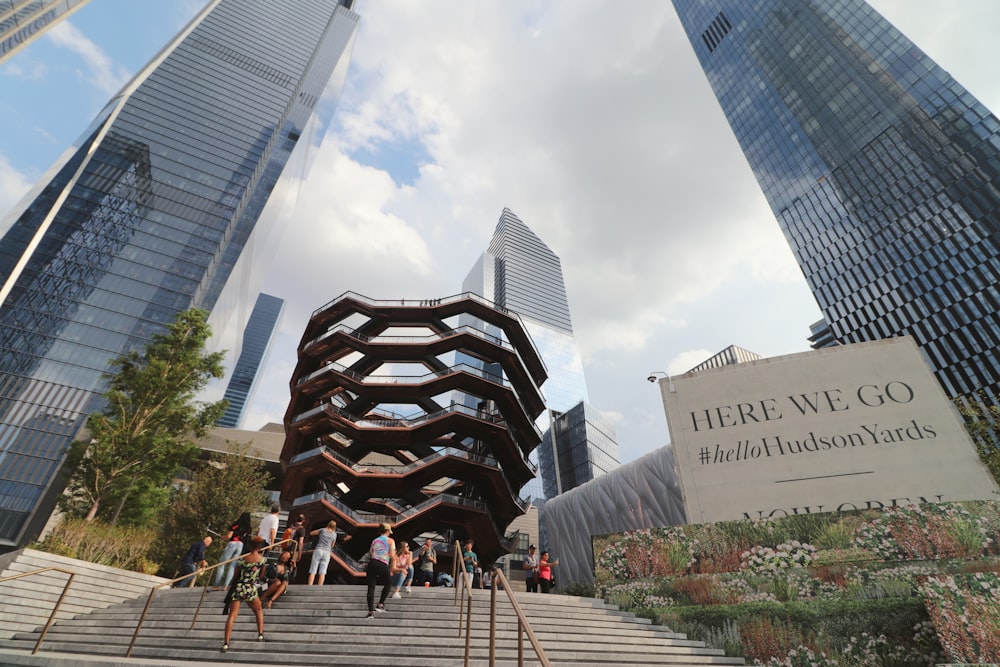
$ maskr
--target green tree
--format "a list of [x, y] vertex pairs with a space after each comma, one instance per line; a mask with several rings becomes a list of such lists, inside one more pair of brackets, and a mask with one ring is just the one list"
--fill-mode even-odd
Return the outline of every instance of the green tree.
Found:
[[979, 456], [995, 479], [1000, 484], [1000, 406], [986, 401], [984, 396], [974, 398], [956, 399], [956, 404], [965, 421], [966, 427], [976, 446]]
[[203, 435], [225, 410], [226, 401], [211, 403], [196, 402], [194, 398], [210, 379], [223, 377], [222, 353], [205, 353], [204, 345], [211, 333], [205, 310], [189, 309], [179, 313], [164, 333], [155, 334], [142, 353], [134, 350], [111, 361], [110, 385], [104, 396], [105, 409], [90, 415], [87, 422], [89, 437], [72, 443], [68, 460], [67, 493], [63, 503], [63, 509], [90, 522], [101, 515], [115, 522], [130, 496], [144, 489], [153, 489], [165, 486], [178, 468], [191, 464], [199, 450], [192, 440]]
[[[156, 559], [168, 567], [173, 567], [191, 543], [205, 536], [209, 529], [224, 535], [231, 523], [243, 512], [254, 512], [265, 508], [268, 500], [264, 490], [273, 477], [267, 471], [258, 451], [252, 451], [252, 442], [243, 444], [227, 442], [227, 454], [213, 454], [196, 467], [192, 481], [174, 495], [164, 515]], [[217, 539], [212, 551], [221, 551], [222, 541]]]

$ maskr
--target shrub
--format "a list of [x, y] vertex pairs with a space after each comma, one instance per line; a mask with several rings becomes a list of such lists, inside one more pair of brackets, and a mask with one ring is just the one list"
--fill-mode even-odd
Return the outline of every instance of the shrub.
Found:
[[156, 530], [129, 526], [112, 525], [97, 521], [88, 521], [68, 517], [63, 519], [43, 541], [32, 546], [40, 550], [86, 561], [139, 572], [148, 572], [151, 566], [147, 556], [156, 541]]
[[767, 617], [750, 620], [740, 627], [740, 639], [743, 645], [746, 657], [756, 660], [767, 660], [774, 656], [783, 656], [802, 644], [803, 638], [801, 631], [792, 623], [773, 620]]
[[952, 660], [963, 662], [1000, 662], [1000, 577], [989, 573], [930, 577], [920, 589], [925, 598], [928, 611], [940, 638], [942, 644]]
[[568, 595], [593, 598], [597, 596], [597, 590], [594, 584], [583, 582], [573, 582], [566, 585], [562, 586], [562, 593]]
[[[848, 638], [859, 636], [875, 627], [892, 642], [905, 647], [915, 645], [914, 628], [930, 619], [919, 597], [912, 597], [904, 599], [852, 600], [813, 600], [784, 603], [770, 602], [743, 603], [738, 605], [684, 606], [660, 607], [653, 615], [657, 622], [675, 629], [680, 627], [702, 629], [699, 634], [691, 633], [689, 638], [708, 641], [704, 628], [722, 628], [728, 620], [742, 627], [752, 620], [766, 618], [774, 624], [787, 623], [802, 628], [807, 628], [813, 633], [812, 640], [819, 638], [831, 642], [833, 650], [843, 648]], [[782, 655], [795, 646], [790, 646]]]
[[596, 569], [603, 570], [605, 575], [620, 580], [679, 574], [685, 572], [694, 561], [694, 543], [685, 534], [682, 527], [665, 527], [624, 533], [619, 539], [613, 540], [599, 553], [595, 563]]
[[[954, 503], [941, 503], [916, 506], [894, 507], [875, 517], [860, 527], [855, 538], [856, 545], [873, 551], [883, 560], [932, 559], [963, 557], [980, 554], [990, 545], [990, 540], [983, 534], [988, 529], [985, 520], [972, 518], [971, 514], [962, 505]], [[954, 528], [955, 524], [964, 523], [972, 524], [963, 528]]]
[[829, 524], [816, 536], [815, 541], [817, 548], [825, 550], [833, 550], [848, 549], [853, 545], [854, 537], [854, 529], [848, 526], [846, 522], [842, 521]]
[[692, 604], [700, 605], [723, 604], [733, 604], [738, 600], [739, 596], [737, 592], [725, 586], [720, 585], [716, 578], [711, 575], [702, 575], [676, 578], [671, 582], [673, 593], [680, 598], [678, 602], [688, 601]]
[[782, 658], [776, 657], [772, 657], [765, 662], [756, 662], [765, 667], [836, 667], [839, 665], [838, 661], [827, 656], [825, 653], [821, 652], [817, 656], [810, 648], [803, 646], [799, 646], [791, 650]]

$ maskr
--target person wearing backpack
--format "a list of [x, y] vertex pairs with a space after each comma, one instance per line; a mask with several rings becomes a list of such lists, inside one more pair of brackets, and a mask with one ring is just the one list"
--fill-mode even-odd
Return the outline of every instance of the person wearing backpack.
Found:
[[290, 553], [289, 566], [293, 577], [304, 548], [304, 541], [306, 533], [304, 526], [305, 520], [305, 516], [301, 514], [295, 517], [294, 521], [290, 521], [283, 534], [281, 541], [294, 540], [283, 545], [283, 551]]
[[220, 557], [220, 563], [231, 560], [233, 561], [216, 569], [213, 585], [213, 590], [222, 590], [228, 588], [236, 568], [236, 558], [243, 554], [246, 546], [248, 546], [252, 529], [250, 512], [243, 512], [237, 520], [233, 522], [224, 537], [226, 544]]

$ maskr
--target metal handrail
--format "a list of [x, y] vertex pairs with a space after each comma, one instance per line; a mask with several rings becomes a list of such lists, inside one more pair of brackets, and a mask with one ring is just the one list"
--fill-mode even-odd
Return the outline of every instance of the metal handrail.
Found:
[[495, 663], [495, 635], [496, 613], [495, 609], [496, 599], [497, 581], [502, 586], [518, 619], [518, 666], [523, 667], [523, 656], [522, 633], [526, 635], [542, 667], [553, 667], [533, 630], [526, 616], [517, 601], [505, 576], [500, 568], [495, 568], [493, 574], [493, 584], [491, 588], [491, 620], [490, 643], [490, 666], [493, 667]]
[[[462, 604], [467, 594], [467, 612], [465, 616], [465, 643], [464, 666], [469, 667], [471, 647], [471, 629], [472, 607], [473, 601], [471, 584], [466, 576], [460, 543], [456, 540], [454, 548], [455, 549], [453, 561], [454, 565], [453, 569], [455, 586], [455, 603], [459, 609], [459, 615], [457, 628], [459, 639], [462, 635], [463, 608]], [[460, 579], [462, 584], [458, 585]]]
[[44, 638], [55, 620], [55, 616], [64, 600], [71, 584], [75, 576], [75, 572], [65, 569], [57, 567], [47, 567], [7, 577], [0, 578], [0, 583], [52, 571], [60, 572], [69, 575], [63, 587], [62, 593], [56, 602], [42, 631], [32, 650], [32, 656], [38, 651]]
[[[429, 455], [402, 466], [363, 464], [358, 463], [328, 445], [322, 444], [320, 446], [300, 453], [289, 459], [288, 466], [319, 456], [328, 456], [359, 475], [397, 474], [404, 475], [446, 457], [478, 463], [495, 468], [500, 466], [495, 458], [472, 453], [466, 450], [454, 447], [445, 447], [433, 452]], [[503, 474], [502, 478], [515, 503], [526, 513], [530, 504], [530, 499], [520, 497], [511, 484], [507, 476]]]
[[[553, 667], [551, 663], [514, 595], [508, 581], [499, 567], [493, 570], [493, 584], [491, 588], [490, 603], [489, 666], [494, 667], [496, 663], [497, 585], [501, 586], [506, 594], [518, 620], [517, 643], [518, 667], [524, 667], [523, 634], [527, 636], [538, 660], [542, 667]], [[461, 638], [463, 614], [462, 602], [467, 593], [468, 598], [465, 633], [466, 640], [464, 662], [465, 667], [469, 667], [470, 657], [472, 603], [472, 587], [465, 574], [464, 567], [460, 567], [461, 559], [461, 544], [456, 540], [453, 573], [455, 577], [456, 587], [454, 604], [459, 607], [458, 632]], [[459, 576], [463, 582], [460, 594], [458, 582]]]
[[[131, 657], [133, 649], [155, 594], [160, 589], [171, 586], [176, 582], [201, 575], [238, 560], [243, 557], [240, 555], [228, 560], [200, 569], [193, 573], [181, 576], [155, 586], [151, 590], [137, 624], [132, 638], [127, 649], [125, 657]], [[205, 597], [208, 591], [211, 577], [207, 577], [202, 593], [192, 619], [190, 629], [194, 629], [198, 617]], [[296, 542], [292, 537], [269, 545], [262, 550], [267, 551], [289, 543]]]

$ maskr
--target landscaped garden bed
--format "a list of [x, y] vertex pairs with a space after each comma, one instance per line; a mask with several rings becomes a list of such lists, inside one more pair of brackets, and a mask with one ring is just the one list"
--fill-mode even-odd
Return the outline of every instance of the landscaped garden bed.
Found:
[[666, 527], [594, 538], [595, 578], [600, 596], [726, 651], [766, 665], [915, 666], [949, 662], [984, 663], [1000, 662], [1000, 502], [970, 501], [784, 517], [780, 519]]

